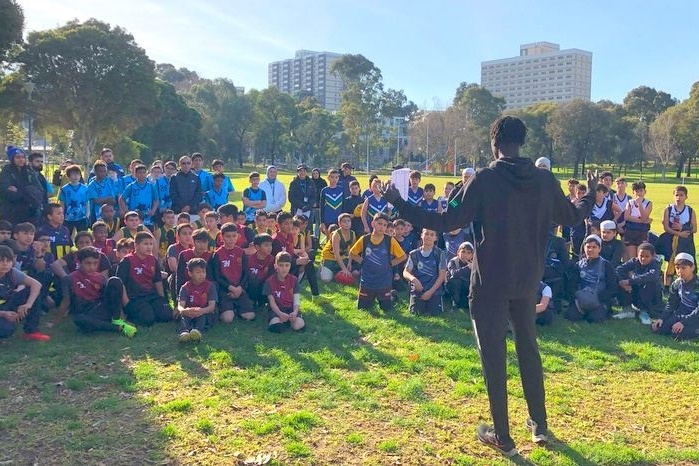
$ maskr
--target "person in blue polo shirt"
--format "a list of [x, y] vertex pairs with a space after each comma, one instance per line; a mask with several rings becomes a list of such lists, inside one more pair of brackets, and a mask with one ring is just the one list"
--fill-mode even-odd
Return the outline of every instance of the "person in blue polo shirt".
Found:
[[154, 185], [146, 180], [146, 174], [147, 168], [143, 165], [139, 165], [134, 169], [136, 180], [127, 186], [119, 201], [120, 205], [122, 211], [135, 211], [139, 213], [143, 220], [143, 225], [153, 228], [153, 217], [158, 208], [159, 203], [157, 190]]

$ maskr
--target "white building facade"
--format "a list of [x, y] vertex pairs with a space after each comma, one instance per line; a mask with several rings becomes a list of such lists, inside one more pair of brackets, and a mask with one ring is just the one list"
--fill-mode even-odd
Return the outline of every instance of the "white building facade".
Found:
[[541, 102], [553, 102], [560, 103], [578, 99], [590, 101], [591, 95], [591, 76], [592, 52], [576, 49], [561, 50], [558, 44], [547, 42], [520, 45], [520, 55], [516, 57], [481, 62], [481, 85], [490, 91], [493, 95], [505, 98], [507, 109], [523, 108]]

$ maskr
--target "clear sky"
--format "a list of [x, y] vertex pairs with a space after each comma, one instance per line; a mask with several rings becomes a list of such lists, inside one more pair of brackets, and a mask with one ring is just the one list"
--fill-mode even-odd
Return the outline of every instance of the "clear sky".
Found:
[[226, 77], [245, 89], [267, 87], [267, 66], [269, 62], [293, 57], [296, 49], [363, 54], [381, 69], [386, 87], [405, 90], [406, 96], [422, 108], [439, 109], [448, 106], [460, 81], [480, 82], [480, 61], [518, 56], [520, 44], [541, 41], [560, 43], [562, 49], [577, 48], [592, 52], [592, 100], [606, 99], [621, 102], [628, 91], [640, 85], [648, 85], [667, 92], [680, 99], [686, 98], [693, 83], [699, 80], [699, 28], [699, 2], [688, 0], [662, 2], [619, 0], [557, 1], [435, 0], [431, 1], [391, 0], [244, 0], [19, 0], [25, 11], [27, 31], [56, 27], [74, 18], [84, 20], [93, 17], [128, 30], [153, 61], [193, 69], [206, 78]]

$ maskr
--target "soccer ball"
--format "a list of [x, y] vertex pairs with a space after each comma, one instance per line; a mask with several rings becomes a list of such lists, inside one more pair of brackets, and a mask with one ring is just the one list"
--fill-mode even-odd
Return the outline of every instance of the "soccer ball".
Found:
[[333, 277], [333, 271], [328, 268], [323, 266], [320, 270], [320, 277], [322, 281], [328, 283], [332, 281]]
[[335, 275], [335, 281], [343, 285], [350, 285], [354, 284], [354, 276], [351, 274], [348, 275], [341, 272], [337, 272]]

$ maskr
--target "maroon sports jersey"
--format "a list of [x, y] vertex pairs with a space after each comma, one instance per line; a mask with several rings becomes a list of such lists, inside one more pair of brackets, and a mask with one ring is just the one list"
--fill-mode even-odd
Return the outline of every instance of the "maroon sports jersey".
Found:
[[294, 246], [296, 242], [296, 237], [291, 233], [287, 235], [282, 234], [281, 232], [277, 232], [273, 237], [274, 242], [277, 243], [273, 249], [273, 253], [284, 251], [294, 256]]
[[139, 297], [151, 294], [155, 291], [154, 284], [161, 281], [161, 270], [156, 258], [152, 255], [141, 258], [134, 253], [130, 253], [122, 259], [117, 268], [117, 275], [123, 282], [129, 298]]
[[287, 275], [284, 281], [280, 281], [277, 274], [274, 274], [266, 280], [263, 289], [263, 294], [266, 296], [272, 295], [278, 307], [282, 310], [293, 309], [294, 295], [299, 292], [298, 281], [296, 277], [291, 274]]
[[243, 272], [243, 260], [244, 252], [240, 247], [235, 246], [231, 249], [227, 249], [222, 246], [215, 251], [214, 260], [217, 261], [220, 272], [228, 281], [231, 285], [238, 286], [241, 280]]
[[106, 282], [104, 275], [98, 272], [88, 274], [78, 270], [69, 274], [69, 278], [72, 290], [76, 298], [81, 301], [94, 302], [101, 299], [103, 290]]
[[207, 306], [209, 301], [217, 301], [218, 299], [216, 288], [212, 282], [208, 280], [204, 280], [203, 282], [197, 285], [190, 281], [188, 281], [181, 287], [179, 295], [179, 301], [183, 301], [186, 303], [186, 307], [198, 307], [202, 308]]
[[[80, 265], [77, 259], [77, 252], [71, 252], [67, 254], [61, 259], [66, 263], [66, 271], [70, 273], [78, 270]], [[100, 255], [98, 263], [98, 272], [103, 272], [111, 269], [111, 264], [108, 258], [104, 253], [100, 252]]]
[[185, 282], [189, 280], [189, 274], [188, 270], [186, 266], [189, 260], [196, 258], [200, 258], [204, 259], [207, 263], [211, 260], [212, 256], [211, 252], [207, 251], [200, 255], [197, 255], [193, 249], [185, 249], [179, 254], [178, 261], [178, 267], [177, 272], [182, 273], [183, 277], [178, 277], [178, 284]]
[[271, 254], [266, 256], [264, 259], [260, 259], [256, 253], [251, 255], [246, 255], [246, 267], [247, 275], [249, 280], [254, 280], [258, 282], [263, 282], [274, 273], [274, 258]]

